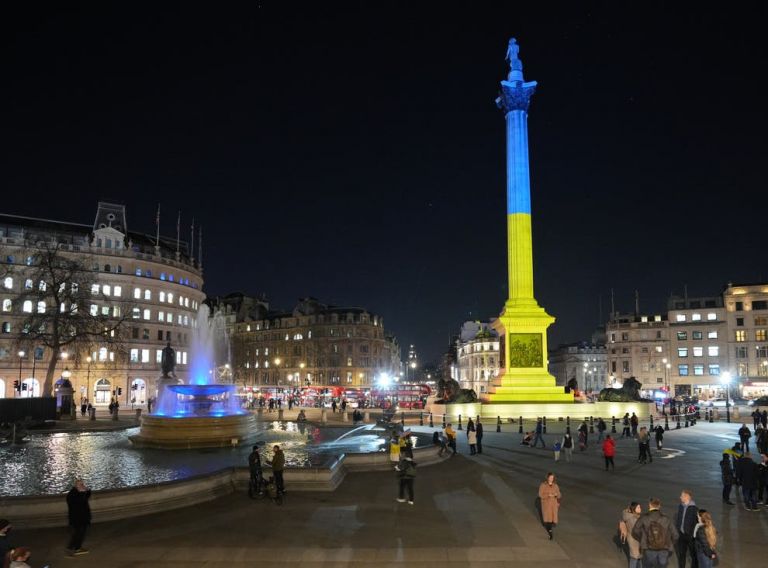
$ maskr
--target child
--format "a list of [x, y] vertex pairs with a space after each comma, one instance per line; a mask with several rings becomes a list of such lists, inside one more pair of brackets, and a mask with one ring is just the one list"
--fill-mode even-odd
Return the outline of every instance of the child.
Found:
[[554, 451], [554, 457], [556, 462], [558, 462], [560, 457], [561, 446], [561, 442], [556, 442], [553, 447]]

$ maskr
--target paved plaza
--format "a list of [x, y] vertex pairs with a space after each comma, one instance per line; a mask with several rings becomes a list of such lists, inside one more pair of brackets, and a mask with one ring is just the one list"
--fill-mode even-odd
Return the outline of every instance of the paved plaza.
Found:
[[[720, 451], [732, 444], [738, 424], [700, 424], [667, 433], [664, 450], [650, 465], [638, 465], [636, 442], [618, 440], [616, 473], [606, 473], [596, 445], [574, 455], [573, 463], [554, 463], [552, 451], [519, 446], [520, 435], [508, 424], [500, 435], [488, 427], [482, 456], [469, 457], [464, 432], [460, 432], [459, 456], [418, 471], [415, 506], [395, 502], [396, 481], [394, 472], [351, 473], [334, 493], [290, 493], [284, 506], [250, 500], [244, 494], [233, 494], [207, 504], [141, 518], [93, 525], [85, 543], [92, 553], [74, 558], [65, 558], [66, 529], [19, 530], [16, 536], [20, 544], [30, 544], [34, 551], [33, 566], [156, 567], [278, 566], [299, 561], [303, 567], [411, 565], [421, 567], [441, 566], [532, 567], [546, 561], [576, 566], [615, 567], [627, 565], [612, 541], [621, 509], [634, 499], [645, 504], [650, 496], [659, 496], [667, 513], [674, 514], [680, 489], [691, 488], [698, 506], [711, 510], [721, 535], [721, 567], [746, 566], [762, 560], [768, 527], [768, 510], [749, 512], [739, 506], [722, 506], [719, 466]], [[551, 542], [538, 521], [535, 506], [537, 486], [549, 470], [557, 473], [563, 494], [560, 523]]]

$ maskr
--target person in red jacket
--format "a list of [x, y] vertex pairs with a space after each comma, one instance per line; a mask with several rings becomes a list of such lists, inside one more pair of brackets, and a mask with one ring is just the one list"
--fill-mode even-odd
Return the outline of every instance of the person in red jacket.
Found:
[[608, 471], [610, 463], [611, 471], [615, 470], [614, 458], [615, 454], [615, 442], [612, 438], [611, 435], [607, 435], [603, 443], [602, 448], [605, 461], [605, 470]]

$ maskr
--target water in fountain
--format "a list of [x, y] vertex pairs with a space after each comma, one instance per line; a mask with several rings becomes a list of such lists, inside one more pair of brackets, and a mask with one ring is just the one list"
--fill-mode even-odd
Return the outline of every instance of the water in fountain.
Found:
[[219, 310], [211, 318], [208, 306], [203, 303], [198, 311], [192, 332], [192, 340], [190, 345], [189, 384], [185, 385], [172, 384], [162, 387], [155, 409], [156, 415], [176, 418], [210, 416], [215, 417], [240, 414], [246, 414], [240, 407], [234, 384], [216, 384], [216, 354], [220, 355], [218, 363], [229, 362], [229, 343], [223, 314]]

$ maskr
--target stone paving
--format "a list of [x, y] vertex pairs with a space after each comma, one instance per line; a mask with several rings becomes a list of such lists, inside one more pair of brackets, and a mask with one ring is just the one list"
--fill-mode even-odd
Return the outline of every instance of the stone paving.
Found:
[[[94, 524], [85, 543], [92, 553], [72, 559], [65, 559], [66, 529], [19, 531], [16, 538], [34, 549], [32, 566], [76, 564], [104, 567], [178, 567], [279, 566], [300, 561], [302, 567], [464, 566], [493, 567], [534, 567], [544, 561], [582, 567], [619, 567], [627, 564], [612, 541], [621, 509], [633, 499], [645, 503], [651, 495], [662, 498], [664, 511], [674, 516], [680, 488], [692, 489], [697, 504], [712, 511], [722, 542], [720, 568], [762, 564], [768, 527], [768, 510], [750, 512], [721, 504], [718, 464], [721, 450], [732, 445], [739, 424], [699, 424], [695, 427], [668, 432], [664, 450], [649, 466], [636, 463], [637, 443], [619, 439], [615, 473], [605, 473], [600, 452], [595, 446], [574, 454], [573, 463], [554, 462], [552, 451], [520, 446], [517, 431], [496, 433], [489, 427], [484, 440], [484, 454], [473, 458], [468, 455], [465, 436], [460, 432], [460, 455], [445, 462], [418, 470], [415, 506], [397, 503], [395, 473], [350, 473], [335, 493], [289, 493], [284, 506], [254, 501], [239, 493], [199, 506], [126, 521]], [[555, 529], [555, 541], [549, 541], [537, 518], [534, 502], [539, 482], [550, 469], [557, 474], [564, 495], [560, 525]]]

